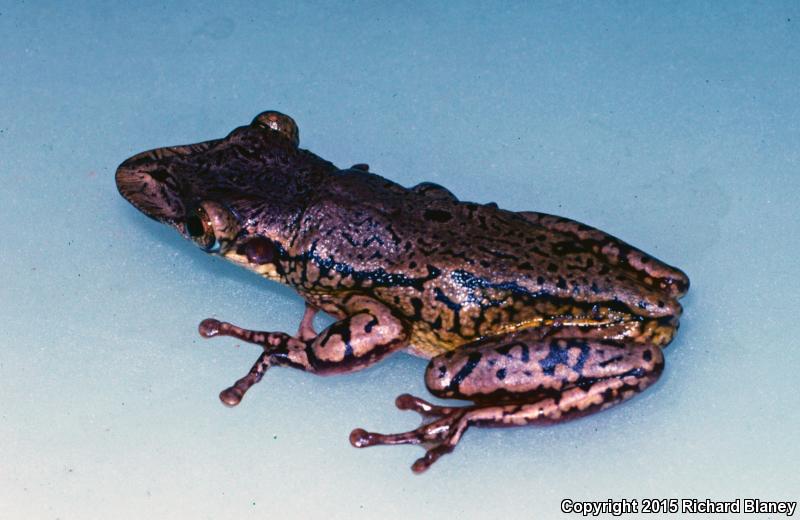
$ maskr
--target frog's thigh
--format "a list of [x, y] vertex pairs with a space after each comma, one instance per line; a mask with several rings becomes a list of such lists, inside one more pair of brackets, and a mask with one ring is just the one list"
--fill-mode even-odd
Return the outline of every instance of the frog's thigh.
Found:
[[393, 444], [424, 444], [427, 449], [426, 454], [411, 466], [415, 472], [424, 471], [443, 455], [452, 451], [469, 426], [514, 426], [535, 423], [551, 423], [601, 410], [633, 396], [657, 380], [663, 368], [663, 358], [659, 346], [616, 343], [581, 339], [544, 339], [535, 331], [524, 331], [499, 338], [487, 340], [432, 359], [426, 371], [426, 384], [432, 393], [440, 397], [471, 400], [475, 405], [460, 407], [446, 407], [434, 405], [409, 395], [400, 396], [397, 400], [398, 408], [418, 411], [425, 418], [423, 425], [412, 431], [395, 434], [383, 434], [357, 429], [351, 433], [350, 442], [357, 447]]
[[639, 249], [605, 232], [587, 225], [564, 217], [531, 211], [524, 211], [516, 213], [532, 224], [554, 231], [574, 236], [576, 240], [590, 243], [597, 248], [600, 253], [616, 262], [623, 261], [640, 269], [648, 276], [660, 282], [660, 286], [674, 296], [681, 297], [688, 291], [690, 282], [685, 273], [651, 256]]
[[[465, 399], [481, 404], [532, 403], [515, 408], [510, 415], [507, 410], [499, 417], [484, 419], [509, 425], [537, 421], [556, 421], [602, 409], [624, 400], [645, 389], [657, 380], [663, 368], [663, 356], [659, 347], [646, 344], [623, 345], [615, 342], [580, 339], [539, 339], [536, 335], [521, 332], [504, 339], [471, 346], [434, 358], [426, 370], [426, 384], [431, 392], [439, 397]], [[476, 417], [474, 422], [482, 422], [484, 418]]]

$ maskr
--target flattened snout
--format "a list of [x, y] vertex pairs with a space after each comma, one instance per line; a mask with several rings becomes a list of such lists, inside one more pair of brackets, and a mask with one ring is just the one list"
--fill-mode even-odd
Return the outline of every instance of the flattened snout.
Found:
[[159, 221], [169, 221], [181, 218], [185, 212], [182, 201], [176, 190], [176, 185], [167, 173], [154, 168], [156, 164], [148, 160], [147, 155], [153, 152], [145, 152], [136, 155], [123, 162], [117, 169], [115, 176], [116, 185], [120, 194], [135, 207], [148, 216]]

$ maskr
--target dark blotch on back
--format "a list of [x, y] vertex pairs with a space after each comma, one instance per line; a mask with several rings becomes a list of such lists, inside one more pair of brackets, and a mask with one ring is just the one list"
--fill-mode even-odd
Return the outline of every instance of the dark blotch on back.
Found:
[[452, 219], [452, 214], [446, 211], [431, 209], [429, 209], [424, 211], [424, 217], [426, 220], [440, 222], [446, 222]]

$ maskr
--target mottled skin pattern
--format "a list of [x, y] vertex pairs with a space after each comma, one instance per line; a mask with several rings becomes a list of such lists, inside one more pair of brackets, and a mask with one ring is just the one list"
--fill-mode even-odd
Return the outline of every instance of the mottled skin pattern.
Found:
[[[475, 404], [463, 407], [439, 407], [407, 394], [396, 399], [398, 408], [415, 410], [425, 417], [421, 428], [401, 434], [385, 435], [355, 429], [349, 438], [354, 446], [409, 443], [425, 445], [427, 452], [411, 468], [422, 472], [442, 455], [451, 451], [470, 425], [517, 425], [555, 422], [601, 410], [635, 395], [656, 381], [665, 365], [661, 350], [672, 340], [682, 308], [677, 300], [689, 289], [686, 274], [599, 230], [565, 218], [533, 212], [511, 212], [490, 204], [465, 203], [441, 186], [427, 182], [408, 189], [370, 172], [365, 163], [343, 170], [299, 147], [299, 132], [292, 118], [276, 112], [265, 112], [220, 140], [143, 152], [123, 162], [115, 176], [120, 193], [144, 214], [170, 225], [204, 249], [294, 288], [308, 304], [297, 334], [251, 331], [209, 318], [199, 325], [202, 336], [228, 335], [263, 346], [263, 352], [248, 374], [220, 394], [223, 403], [234, 406], [270, 366], [287, 366], [323, 375], [345, 373], [364, 368], [402, 348], [431, 360], [425, 375], [426, 385], [435, 396], [468, 400]], [[321, 309], [339, 320], [318, 334], [312, 327], [312, 318]]]

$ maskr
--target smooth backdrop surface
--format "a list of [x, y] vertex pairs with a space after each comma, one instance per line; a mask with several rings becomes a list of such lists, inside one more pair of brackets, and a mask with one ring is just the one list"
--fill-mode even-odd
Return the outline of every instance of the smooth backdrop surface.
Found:
[[[795, 2], [455, 2], [313, 3], [279, 2], [140, 2], [124, 7], [105, 2], [0, 2], [0, 428], [0, 519], [150, 518], [556, 518], [560, 500], [652, 497], [800, 499], [797, 372], [800, 356], [797, 327], [800, 281], [800, 6]], [[424, 395], [423, 360], [401, 354], [357, 375], [324, 379], [289, 370], [273, 370], [237, 410], [220, 406], [216, 393], [245, 372], [259, 352], [232, 340], [202, 341], [195, 332], [198, 321], [212, 315], [254, 328], [294, 331], [304, 308], [295, 293], [207, 256], [170, 230], [144, 218], [117, 195], [113, 180], [114, 169], [125, 158], [144, 149], [220, 137], [269, 107], [296, 117], [303, 146], [343, 167], [359, 162], [407, 186], [427, 179], [447, 186], [464, 199], [568, 215], [610, 232], [685, 270], [693, 280], [679, 336], [666, 352], [667, 368], [662, 380], [646, 394], [600, 415], [549, 428], [470, 431], [456, 450], [423, 476], [413, 476], [408, 467], [422, 452], [416, 447], [351, 449], [346, 438], [354, 426], [392, 432], [417, 426], [417, 416], [393, 409], [393, 398], [404, 391]]]

